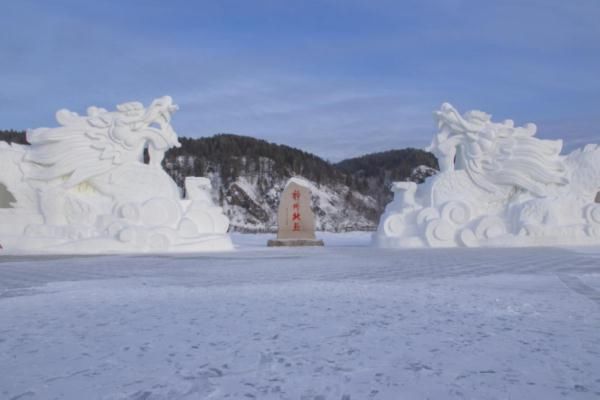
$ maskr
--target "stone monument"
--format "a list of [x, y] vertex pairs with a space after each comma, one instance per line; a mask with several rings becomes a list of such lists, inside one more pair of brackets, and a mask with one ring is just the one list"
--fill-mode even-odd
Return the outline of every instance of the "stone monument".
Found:
[[513, 121], [493, 122], [489, 114], [479, 111], [470, 111], [462, 115], [447, 102], [435, 114], [439, 130], [429, 149], [438, 159], [440, 172], [419, 185], [412, 182], [397, 182], [391, 186], [395, 199], [387, 206], [373, 239], [375, 246], [396, 248], [416, 247], [600, 245], [600, 145], [589, 145], [565, 155], [561, 154], [562, 140], [546, 140], [535, 137], [537, 127], [532, 123], [516, 127]]
[[268, 240], [268, 246], [272, 247], [285, 246], [324, 246], [323, 241], [316, 239], [315, 232], [315, 219], [314, 214], [311, 209], [311, 198], [310, 183], [303, 179], [298, 177], [293, 177], [287, 182], [280, 199], [280, 203], [278, 211], [278, 231], [276, 240]]
[[[147, 108], [137, 101], [120, 104], [115, 112], [90, 106], [84, 116], [64, 109], [57, 112], [58, 127], [33, 129], [27, 132], [28, 145], [0, 143], [0, 241], [5, 253], [66, 253], [70, 254], [93, 253], [184, 252], [232, 250], [233, 246], [227, 232], [229, 221], [220, 208], [213, 204], [210, 194], [210, 181], [205, 178], [187, 178], [185, 182], [187, 197], [183, 200], [180, 189], [160, 165], [168, 148], [181, 146], [169, 121], [177, 108], [168, 95], [155, 100]], [[146, 150], [150, 160], [145, 164], [143, 155]]]

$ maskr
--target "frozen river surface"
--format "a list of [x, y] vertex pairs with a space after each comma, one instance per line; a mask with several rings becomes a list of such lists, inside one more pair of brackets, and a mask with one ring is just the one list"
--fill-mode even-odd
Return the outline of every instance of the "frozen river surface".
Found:
[[600, 249], [512, 249], [380, 250], [367, 247], [367, 234], [325, 235], [326, 248], [265, 249], [266, 235], [235, 235], [238, 252], [203, 255], [74, 257], [0, 257], [0, 398], [8, 400], [51, 399], [113, 399], [144, 400], [167, 399], [322, 399], [349, 400], [376, 399], [600, 399]]

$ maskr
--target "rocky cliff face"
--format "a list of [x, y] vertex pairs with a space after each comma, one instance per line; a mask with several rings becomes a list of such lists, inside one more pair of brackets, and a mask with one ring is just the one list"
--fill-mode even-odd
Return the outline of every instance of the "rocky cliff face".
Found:
[[[212, 164], [205, 175], [212, 181], [214, 201], [221, 205], [228, 216], [233, 230], [247, 232], [274, 232], [277, 228], [276, 218], [280, 195], [292, 174], [280, 174], [273, 167], [274, 161], [267, 158], [260, 158], [258, 168], [248, 168], [249, 172], [242, 172], [228, 181], [224, 180], [220, 171], [223, 166]], [[315, 214], [317, 230], [332, 231], [341, 231], [372, 230], [376, 228], [379, 211], [375, 199], [350, 188], [342, 183], [334, 183], [322, 184], [309, 180], [312, 197], [313, 210]], [[166, 168], [178, 181], [186, 176], [184, 172], [185, 166], [194, 164], [194, 156], [180, 156], [166, 162]]]

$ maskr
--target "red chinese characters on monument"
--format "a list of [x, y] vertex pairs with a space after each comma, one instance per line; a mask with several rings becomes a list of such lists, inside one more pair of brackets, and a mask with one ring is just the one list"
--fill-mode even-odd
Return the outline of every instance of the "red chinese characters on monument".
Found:
[[311, 240], [315, 239], [315, 217], [311, 207], [311, 193], [309, 185], [304, 179], [298, 178], [291, 178], [286, 185], [282, 194], [278, 212], [278, 229], [277, 240], [286, 240], [290, 239], [297, 240]]
[[292, 230], [297, 232], [301, 230], [301, 221], [300, 206], [299, 202], [300, 200], [301, 194], [299, 190], [294, 190], [292, 193], [292, 201], [293, 199], [292, 208], [292, 219], [293, 225]]
[[310, 183], [301, 177], [293, 177], [287, 183], [280, 198], [280, 202], [277, 217], [278, 224], [277, 239], [269, 241], [269, 246], [323, 246], [323, 240], [317, 240], [315, 234], [315, 216], [311, 208], [311, 203], [312, 199], [310, 187]]

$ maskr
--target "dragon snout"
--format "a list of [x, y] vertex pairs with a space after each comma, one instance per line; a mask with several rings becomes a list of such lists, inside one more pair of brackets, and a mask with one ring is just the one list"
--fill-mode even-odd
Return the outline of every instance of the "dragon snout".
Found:
[[174, 147], [178, 148], [181, 147], [181, 143], [179, 142], [178, 137], [175, 131], [169, 126], [167, 133], [167, 138], [168, 138], [167, 142], [170, 147]]

